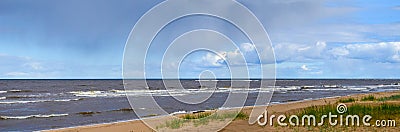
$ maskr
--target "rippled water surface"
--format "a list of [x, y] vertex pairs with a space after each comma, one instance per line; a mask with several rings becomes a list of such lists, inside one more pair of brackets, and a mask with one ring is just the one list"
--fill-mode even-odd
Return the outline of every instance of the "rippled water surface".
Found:
[[[139, 89], [134, 89], [124, 90], [123, 80], [0, 80], [0, 131], [5, 131], [18, 130], [25, 131], [49, 129], [118, 121], [136, 119], [136, 115], [132, 110], [125, 95], [136, 98], [140, 98], [146, 96], [153, 96], [164, 109], [170, 113], [181, 111], [193, 111], [219, 108], [224, 102], [230, 92], [245, 93], [249, 93], [245, 105], [252, 105], [257, 97], [258, 93], [260, 89], [259, 80], [239, 80], [250, 84], [250, 89], [238, 87], [232, 88], [229, 80], [209, 80], [217, 83], [217, 87], [208, 87], [200, 86], [199, 80], [180, 80], [181, 83], [185, 90], [180, 89], [175, 86], [164, 88], [162, 80], [148, 80], [148, 90], [143, 90], [142, 86], [135, 86], [135, 84], [130, 84]], [[308, 99], [315, 99], [319, 98], [371, 92], [397, 90], [400, 88], [398, 84], [400, 80], [277, 80], [271, 103], [280, 103]], [[198, 105], [191, 105], [179, 102], [170, 96], [177, 96], [188, 97], [194, 94], [208, 94], [214, 93], [208, 100]], [[151, 108], [138, 108], [149, 115], [155, 115], [158, 113], [152, 113]], [[269, 89], [261, 92], [272, 92]]]

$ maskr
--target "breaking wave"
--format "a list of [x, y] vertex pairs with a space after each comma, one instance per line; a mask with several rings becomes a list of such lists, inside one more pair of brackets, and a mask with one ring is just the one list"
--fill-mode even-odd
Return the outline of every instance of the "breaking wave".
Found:
[[51, 114], [47, 115], [37, 114], [39, 115], [35, 115], [19, 116], [0, 116], [0, 119], [6, 120], [9, 119], [21, 119], [36, 118], [44, 118], [57, 117], [64, 116], [68, 116], [68, 114]]

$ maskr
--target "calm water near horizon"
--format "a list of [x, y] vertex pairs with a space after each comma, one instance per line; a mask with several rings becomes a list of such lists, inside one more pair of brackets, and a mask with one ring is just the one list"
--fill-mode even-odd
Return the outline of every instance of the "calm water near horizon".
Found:
[[[147, 80], [150, 90], [146, 91], [140, 90], [136, 90], [124, 91], [123, 80], [0, 80], [0, 131], [26, 131], [50, 129], [119, 121], [137, 119], [137, 117], [131, 109], [128, 101], [126, 95], [134, 97], [153, 96], [159, 103], [169, 107], [164, 107], [167, 112], [172, 113], [180, 111], [193, 111], [219, 108], [227, 97], [229, 92], [230, 81], [217, 81], [217, 89], [209, 89], [201, 87], [199, 81], [195, 80], [180, 80], [184, 88], [190, 89], [193, 92], [214, 92], [210, 99], [200, 105], [191, 105], [177, 102], [165, 89], [162, 84], [162, 80]], [[276, 88], [270, 103], [281, 103], [309, 99], [314, 99], [326, 97], [341, 96], [352, 94], [396, 90], [400, 89], [400, 79], [285, 79], [276, 81]], [[245, 105], [249, 106], [253, 104], [258, 94], [257, 88], [260, 81], [254, 80], [250, 82], [250, 89], [239, 88], [233, 89], [239, 92], [249, 92]], [[177, 89], [174, 94], [176, 96], [191, 96], [190, 92], [181, 92]], [[149, 108], [140, 108], [140, 110], [149, 111], [147, 115], [153, 115], [158, 113], [151, 113]]]

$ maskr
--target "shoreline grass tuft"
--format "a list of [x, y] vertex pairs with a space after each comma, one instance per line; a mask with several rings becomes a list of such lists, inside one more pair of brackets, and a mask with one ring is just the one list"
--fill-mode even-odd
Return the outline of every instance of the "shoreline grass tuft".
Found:
[[353, 98], [347, 98], [345, 99], [341, 99], [337, 102], [343, 103], [347, 103], [354, 102], [357, 100]]
[[365, 97], [364, 97], [360, 100], [363, 101], [373, 101], [377, 99], [372, 95], [370, 95]]
[[[337, 110], [336, 105], [332, 104], [332, 105], [317, 106], [313, 106], [302, 109], [302, 110], [295, 113], [290, 113], [292, 114], [299, 115], [297, 116], [302, 117], [304, 115], [314, 115], [316, 118], [316, 122], [321, 122], [321, 116], [324, 115], [328, 114], [330, 112], [335, 115], [343, 115], [344, 117], [348, 115], [357, 115], [361, 117], [365, 115], [370, 115], [374, 118], [369, 122], [375, 122], [377, 118], [378, 119], [393, 119], [397, 120], [400, 119], [400, 105], [383, 103], [383, 104], [376, 105], [366, 104], [357, 104], [349, 105], [347, 110], [346, 113], [341, 114], [337, 112]], [[330, 126], [326, 123], [325, 123], [326, 127], [334, 127], [335, 126]], [[328, 121], [325, 117], [324, 122], [329, 122]]]
[[186, 123], [193, 123], [193, 125], [197, 127], [197, 126], [202, 125], [206, 125], [211, 121], [217, 120], [222, 121], [226, 120], [226, 119], [241, 120], [245, 120], [249, 118], [249, 115], [241, 111], [240, 112], [236, 112], [224, 113], [220, 114], [209, 112], [205, 112], [193, 114], [187, 114], [183, 116], [184, 117], [178, 119], [174, 119], [170, 121], [166, 121], [165, 124], [156, 127], [157, 129], [167, 127], [167, 128], [176, 129], [180, 128]]
[[380, 98], [379, 97], [378, 101], [387, 101], [396, 100], [400, 100], [400, 95], [391, 95], [393, 96]]

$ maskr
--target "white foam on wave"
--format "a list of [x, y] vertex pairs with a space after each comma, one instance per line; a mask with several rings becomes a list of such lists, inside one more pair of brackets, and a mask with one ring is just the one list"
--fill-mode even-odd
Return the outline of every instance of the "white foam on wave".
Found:
[[47, 101], [45, 100], [36, 100], [32, 101], [1, 101], [0, 104], [19, 104], [30, 103], [45, 102]]
[[300, 90], [301, 88], [302, 87], [294, 86], [289, 86], [287, 87], [277, 87], [273, 90], [278, 91], [287, 91]]
[[302, 90], [313, 91], [344, 91], [349, 89], [337, 88], [326, 88], [328, 89], [322, 88], [314, 88], [312, 89], [304, 89]]
[[7, 93], [7, 91], [0, 91], [0, 93]]
[[[65, 99], [49, 100], [31, 100], [25, 101], [27, 100], [22, 100], [6, 101], [0, 101], [0, 104], [19, 104], [32, 103], [47, 102], [61, 102], [76, 101], [81, 100], [81, 98], [76, 98], [74, 99]], [[7, 99], [6, 98], [5, 96], [3, 100]]]
[[[219, 88], [212, 88], [190, 89], [179, 89], [157, 90], [148, 90], [144, 89], [132, 90], [115, 90], [115, 89], [107, 91], [77, 91], [67, 92], [69, 93], [75, 95], [73, 96], [82, 97], [122, 97], [127, 95], [128, 96], [170, 96], [172, 95], [177, 96], [192, 95], [204, 93], [220, 93], [227, 92], [225, 93], [231, 92], [236, 93], [257, 92], [270, 92], [274, 90], [274, 88], [225, 88], [221, 88], [217, 87]], [[299, 88], [286, 88], [286, 90], [292, 90], [297, 89]]]
[[74, 96], [83, 97], [94, 97], [107, 96], [105, 93], [104, 95], [105, 91], [73, 91], [68, 93], [74, 94]]
[[281, 104], [281, 102], [270, 102], [270, 104]]
[[219, 107], [218, 110], [230, 110], [235, 109], [242, 108], [244, 107]]
[[393, 84], [388, 85], [384, 85], [380, 84], [382, 85], [373, 85], [357, 86], [347, 86], [344, 88], [351, 90], [366, 91], [384, 91], [399, 90], [400, 88], [400, 86], [396, 85], [391, 85]]
[[6, 99], [6, 97], [0, 97], [0, 100], [2, 100]]
[[178, 112], [174, 112], [169, 115], [172, 115], [183, 114], [187, 114], [189, 112], [183, 111], [176, 111]]
[[51, 93], [39, 93], [41, 94], [36, 94], [22, 95], [16, 95], [6, 96], [9, 98], [35, 98], [46, 97], [52, 95]]
[[346, 89], [350, 90], [354, 90], [363, 91], [368, 90], [371, 88], [357, 86], [348, 86], [344, 88], [346, 88]]
[[[299, 91], [331, 91], [354, 90], [367, 91], [372, 89], [366, 86], [359, 86], [337, 87], [333, 87], [329, 87], [303, 86], [274, 86], [262, 88], [240, 88], [224, 87], [212, 88], [190, 89], [179, 89], [157, 90], [140, 89], [134, 90], [117, 90], [115, 89], [107, 91], [76, 91], [68, 92], [75, 96], [82, 97], [122, 97], [127, 95], [130, 96], [178, 96], [193, 95], [201, 93], [227, 93], [231, 92], [234, 93], [245, 93], [247, 92], [251, 93], [258, 92], [270, 92], [274, 91], [278, 92]], [[372, 87], [377, 87], [376, 85]]]
[[9, 90], [9, 92], [21, 92], [23, 90], [14, 89], [13, 90]]
[[340, 91], [349, 90], [368, 91], [374, 88], [386, 87], [382, 85], [360, 86], [348, 86], [330, 85], [326, 85], [325, 87], [319, 86], [274, 86], [262, 88], [238, 88], [224, 87], [212, 88], [190, 89], [179, 89], [157, 90], [140, 89], [136, 90], [115, 90], [115, 89], [107, 91], [76, 91], [68, 92], [75, 96], [82, 97], [123, 97], [127, 95], [130, 96], [177, 96], [194, 95], [202, 93], [230, 93], [228, 92], [237, 93], [244, 93], [249, 92], [247, 93], [262, 92], [273, 92], [273, 91], [285, 93], [291, 91], [295, 92], [298, 91], [307, 91], [311, 92], [316, 91]]
[[73, 99], [64, 99], [54, 100], [52, 101], [59, 102], [65, 102], [74, 101], [78, 101], [82, 99], [80, 98], [77, 98]]
[[39, 115], [35, 115], [19, 116], [0, 116], [0, 119], [21, 119], [36, 118], [44, 118], [57, 117], [64, 116], [68, 116], [68, 114], [51, 114], [47, 115], [37, 114]]

